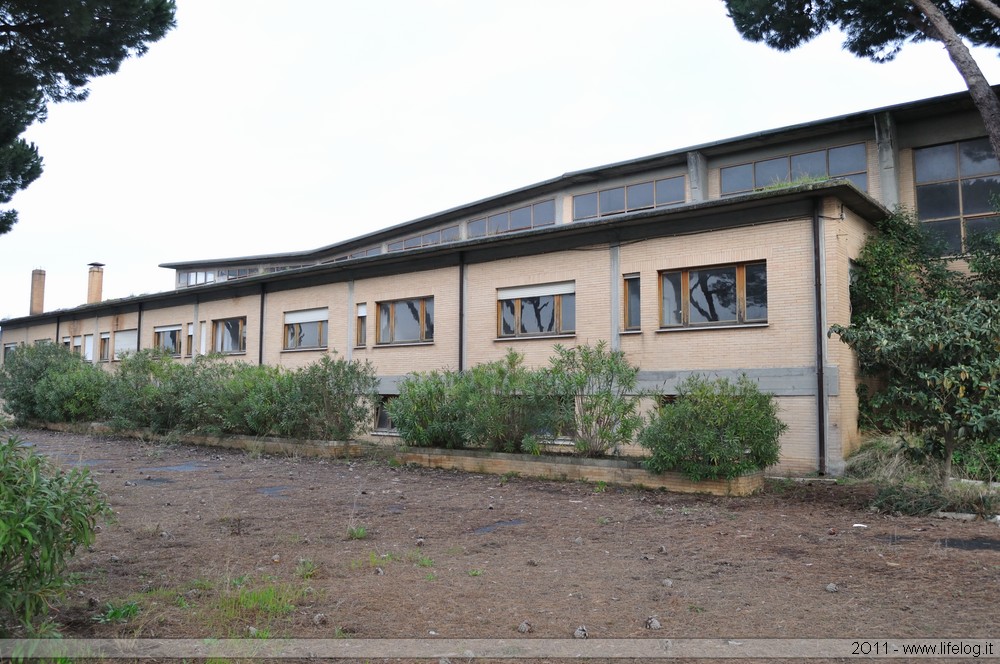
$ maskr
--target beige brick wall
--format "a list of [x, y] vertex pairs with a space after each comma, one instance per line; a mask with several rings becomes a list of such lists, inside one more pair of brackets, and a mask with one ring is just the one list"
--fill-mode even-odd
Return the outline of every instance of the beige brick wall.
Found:
[[[230, 360], [258, 364], [260, 345], [260, 295], [251, 295], [207, 302], [203, 302], [198, 305], [198, 312], [199, 322], [204, 321], [207, 329], [206, 336], [206, 351], [213, 351], [214, 337], [213, 322], [225, 319], [246, 317], [246, 353], [234, 353], [227, 356]], [[187, 308], [189, 312], [186, 321], [190, 322], [194, 312], [193, 305]]]
[[[686, 370], [804, 366], [813, 364], [815, 355], [812, 274], [811, 219], [798, 220], [670, 238], [660, 238], [625, 246], [621, 250], [621, 274], [640, 273], [642, 332], [622, 336], [621, 347], [633, 362], [645, 370], [665, 369]], [[764, 327], [659, 331], [660, 313], [659, 271], [757, 260], [767, 261], [768, 289], [768, 325]]]
[[[411, 372], [458, 367], [459, 345], [458, 341], [459, 319], [459, 269], [455, 267], [424, 271], [404, 275], [380, 277], [356, 281], [354, 285], [354, 303], [367, 303], [367, 342], [365, 347], [353, 349], [353, 358], [360, 361], [371, 360], [381, 375], [404, 375]], [[402, 299], [426, 297], [434, 297], [434, 341], [428, 344], [376, 345], [378, 315], [376, 303]], [[351, 318], [353, 326], [354, 314], [352, 310]]]
[[[315, 362], [324, 354], [344, 358], [348, 356], [348, 344], [347, 327], [349, 318], [353, 321], [353, 313], [349, 317], [348, 308], [349, 287], [345, 282], [271, 293], [267, 294], [264, 318], [264, 332], [265, 336], [264, 363], [292, 368], [299, 368]], [[316, 349], [284, 351], [284, 313], [323, 307], [328, 308], [328, 324], [327, 349], [322, 350]]]
[[[558, 343], [567, 346], [590, 343], [609, 338], [610, 258], [608, 246], [602, 245], [597, 247], [501, 260], [467, 266], [468, 291], [467, 306], [467, 367], [503, 358], [509, 347], [524, 354], [527, 366], [544, 366], [553, 354], [553, 346]], [[576, 334], [567, 338], [543, 338], [499, 339], [497, 327], [497, 293], [500, 288], [527, 286], [574, 280], [576, 292]]]

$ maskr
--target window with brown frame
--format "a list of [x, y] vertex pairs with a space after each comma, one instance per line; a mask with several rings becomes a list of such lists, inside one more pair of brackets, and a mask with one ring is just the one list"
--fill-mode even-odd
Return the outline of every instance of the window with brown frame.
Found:
[[355, 347], [365, 347], [367, 344], [367, 303], [360, 303], [357, 305], [355, 339]]
[[700, 327], [767, 323], [767, 279], [765, 262], [755, 262], [667, 271], [660, 272], [660, 329], [686, 327]]
[[864, 142], [807, 152], [773, 157], [742, 164], [720, 168], [721, 192], [723, 196], [749, 192], [767, 187], [804, 181], [832, 178], [847, 179], [863, 191], [867, 191], [867, 166], [866, 147]]
[[110, 332], [104, 332], [100, 334], [99, 347], [99, 361], [106, 362], [110, 360]]
[[560, 283], [536, 285], [523, 287], [503, 288], [498, 290], [497, 314], [498, 338], [509, 338], [549, 336], [572, 334], [575, 332], [575, 282], [560, 282]]
[[640, 278], [639, 273], [624, 275], [624, 330], [629, 331], [636, 331], [641, 329], [640, 296]]
[[433, 297], [421, 297], [423, 298], [405, 299], [377, 303], [378, 318], [377, 345], [432, 342], [434, 335], [433, 310]]
[[213, 320], [213, 351], [226, 354], [246, 353], [246, 317]]
[[182, 329], [180, 325], [154, 327], [154, 347], [174, 356], [179, 356], [181, 353], [181, 339]]
[[283, 350], [320, 349], [327, 347], [328, 322], [328, 308], [315, 309], [285, 312], [284, 337]]

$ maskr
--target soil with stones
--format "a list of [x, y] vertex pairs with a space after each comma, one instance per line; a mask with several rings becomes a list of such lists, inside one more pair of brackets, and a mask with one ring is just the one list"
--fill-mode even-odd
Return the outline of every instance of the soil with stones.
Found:
[[[1000, 623], [1000, 528], [990, 522], [878, 515], [867, 511], [865, 489], [829, 483], [774, 482], [760, 495], [743, 498], [716, 498], [579, 483], [480, 475], [393, 465], [391, 454], [351, 461], [256, 456], [241, 452], [22, 429], [14, 433], [63, 466], [87, 466], [114, 507], [114, 520], [103, 525], [92, 548], [78, 551], [70, 566], [80, 579], [53, 614], [66, 637], [128, 637], [481, 638], [569, 638], [584, 625], [590, 638], [990, 638]], [[131, 603], [135, 615], [117, 615]]]

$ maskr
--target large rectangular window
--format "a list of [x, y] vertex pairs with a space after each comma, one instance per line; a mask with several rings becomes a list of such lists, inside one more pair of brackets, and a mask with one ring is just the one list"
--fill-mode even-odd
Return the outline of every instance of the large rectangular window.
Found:
[[660, 272], [661, 307], [660, 324], [661, 328], [767, 323], [767, 289], [766, 266], [764, 262], [715, 266]]
[[914, 150], [914, 162], [918, 220], [942, 245], [942, 253], [949, 255], [958, 255], [969, 249], [969, 241], [978, 233], [1000, 231], [1000, 216], [995, 208], [996, 201], [1000, 195], [1000, 165], [987, 138], [982, 138]]
[[171, 355], [178, 356], [181, 354], [181, 345], [182, 325], [171, 325], [165, 326], [154, 327], [154, 347], [158, 348]]
[[3, 349], [3, 359], [5, 360], [17, 349], [18, 345], [17, 343], [5, 343]]
[[213, 320], [213, 351], [220, 353], [242, 353], [246, 351], [246, 317]]
[[555, 224], [555, 202], [553, 198], [521, 207], [493, 214], [487, 217], [468, 221], [466, 226], [467, 238], [472, 238], [543, 227]]
[[94, 335], [90, 334], [91, 335], [84, 335], [83, 340], [83, 356], [86, 361], [93, 362], [94, 358]]
[[723, 196], [748, 192], [772, 186], [788, 185], [792, 183], [833, 178], [849, 180], [862, 190], [867, 191], [867, 167], [866, 148], [864, 142], [796, 154], [780, 156], [732, 166], [720, 168], [721, 190]]
[[641, 303], [640, 294], [640, 279], [638, 274], [630, 274], [624, 276], [624, 329], [627, 331], [636, 331], [641, 329], [641, 320], [640, 307]]
[[104, 332], [100, 334], [99, 347], [99, 361], [106, 362], [110, 359], [110, 332]]
[[548, 284], [498, 289], [498, 338], [547, 336], [569, 334], [575, 333], [575, 282], [562, 282]]
[[390, 344], [432, 342], [434, 333], [433, 314], [433, 297], [422, 297], [424, 298], [408, 299], [377, 303], [379, 322], [377, 344], [383, 345]]
[[137, 351], [138, 332], [135, 328], [130, 330], [119, 330], [114, 333], [114, 351], [113, 360], [120, 360], [123, 354], [134, 353]]
[[328, 308], [324, 308], [287, 312], [284, 316], [284, 343], [283, 348], [287, 350], [304, 349], [318, 349], [327, 347], [328, 321]]

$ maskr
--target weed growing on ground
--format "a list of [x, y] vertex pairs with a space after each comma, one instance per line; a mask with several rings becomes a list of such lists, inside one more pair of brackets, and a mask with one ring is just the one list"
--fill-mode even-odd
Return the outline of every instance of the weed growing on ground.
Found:
[[304, 580], [312, 578], [315, 574], [317, 570], [317, 566], [315, 562], [309, 559], [300, 559], [297, 564], [295, 570], [295, 575]]
[[354, 526], [349, 526], [347, 532], [349, 539], [355, 540], [359, 540], [366, 539], [368, 535], [367, 528], [363, 525], [358, 525]]
[[105, 611], [94, 617], [95, 621], [103, 624], [124, 623], [139, 614], [139, 607], [137, 603], [133, 601], [118, 603], [108, 602], [105, 607]]
[[479, 569], [472, 569], [468, 571], [468, 575], [471, 577], [478, 577], [483, 575], [483, 570]]

